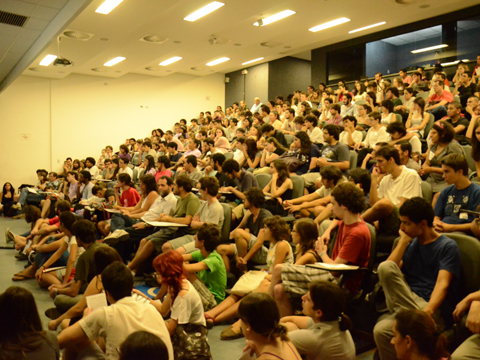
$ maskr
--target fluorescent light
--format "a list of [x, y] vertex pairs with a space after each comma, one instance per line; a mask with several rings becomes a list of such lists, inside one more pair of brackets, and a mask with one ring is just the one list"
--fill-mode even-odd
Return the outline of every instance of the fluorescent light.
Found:
[[463, 62], [467, 62], [471, 60], [468, 59], [462, 59]]
[[123, 0], [105, 0], [100, 7], [97, 8], [96, 13], [106, 14], [110, 13], [113, 9], [119, 5]]
[[425, 52], [442, 48], [448, 47], [448, 45], [447, 44], [443, 44], [441, 45], [440, 45], [424, 48], [411, 51], [411, 53], [415, 53], [414, 54], [418, 53]]
[[461, 61], [459, 60], [455, 61], [446, 63], [441, 63], [442, 66], [446, 66], [455, 65], [459, 63]]
[[242, 65], [246, 65], [254, 62], [259, 61], [264, 59], [264, 57], [260, 57], [262, 58], [259, 58], [252, 60], [242, 63]]
[[51, 55], [49, 54], [41, 61], [39, 65], [44, 66], [48, 66], [58, 57], [55, 55]]
[[199, 19], [214, 11], [223, 6], [225, 4], [217, 1], [215, 1], [198, 10], [184, 18], [184, 20], [193, 22], [194, 21]]
[[230, 58], [225, 57], [221, 57], [223, 58], [220, 58], [216, 60], [210, 62], [205, 65], [209, 66], [213, 66], [230, 60]]
[[350, 31], [349, 32], [350, 34], [353, 33], [361, 31], [372, 28], [378, 26], [380, 26], [386, 24], [385, 20], [384, 22], [382, 22], [371, 25], [357, 29]]
[[173, 57], [160, 63], [159, 64], [159, 65], [164, 66], [166, 66], [176, 62], [182, 59], [182, 57], [176, 56], [174, 57]]
[[[271, 16], [264, 19], [262, 19], [262, 24], [261, 26], [264, 26], [272, 23], [292, 15], [296, 13], [295, 11], [290, 10], [286, 10]], [[260, 26], [260, 25], [259, 22], [257, 22], [252, 25], [256, 26]]]
[[308, 30], [312, 32], [317, 32], [328, 28], [342, 24], [350, 21], [350, 19], [344, 17], [337, 19], [311, 28]]
[[122, 61], [126, 59], [125, 57], [117, 57], [105, 63], [104, 66], [109, 66], [107, 67], [115, 65]]

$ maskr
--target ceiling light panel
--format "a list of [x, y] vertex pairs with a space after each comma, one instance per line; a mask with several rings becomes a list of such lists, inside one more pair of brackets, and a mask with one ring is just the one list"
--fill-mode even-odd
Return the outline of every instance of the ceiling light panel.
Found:
[[345, 23], [350, 21], [350, 19], [344, 17], [337, 19], [311, 28], [308, 30], [312, 32], [316, 32]]
[[215, 1], [198, 10], [184, 18], [184, 20], [192, 22], [197, 20], [216, 10], [221, 7], [225, 4], [217, 1]]
[[105, 63], [104, 66], [108, 66], [109, 67], [117, 64], [125, 60], [127, 58], [123, 57], [117, 57]]
[[375, 27], [380, 26], [386, 24], [385, 20], [384, 22], [380, 22], [372, 25], [367, 26], [357, 29], [348, 32], [350, 33], [350, 34], [358, 32], [369, 29]]
[[173, 57], [160, 63], [159, 64], [159, 65], [164, 66], [166, 66], [176, 62], [182, 59], [182, 57], [176, 56], [174, 57]]
[[264, 59], [264, 57], [260, 57], [262, 58], [259, 58], [252, 60], [242, 63], [242, 65], [246, 65], [251, 63], [259, 61]]
[[286, 10], [271, 16], [264, 19], [262, 19], [262, 24], [260, 25], [259, 22], [254, 23], [253, 25], [255, 26], [264, 26], [280, 20], [292, 15], [296, 13], [295, 11], [290, 10]]
[[205, 65], [209, 66], [213, 66], [230, 60], [230, 58], [225, 57], [221, 57], [223, 58], [220, 58], [216, 60], [210, 62]]
[[44, 66], [49, 66], [57, 57], [58, 56], [49, 54], [43, 59], [42, 60], [39, 64], [39, 65]]
[[107, 0], [103, 2], [101, 6], [97, 8], [96, 13], [107, 14], [108, 14], [122, 2], [124, 0]]
[[435, 46], [419, 49], [411, 51], [411, 53], [415, 53], [413, 54], [420, 53], [430, 51], [442, 48], [448, 47], [448, 45], [446, 44], [443, 44]]

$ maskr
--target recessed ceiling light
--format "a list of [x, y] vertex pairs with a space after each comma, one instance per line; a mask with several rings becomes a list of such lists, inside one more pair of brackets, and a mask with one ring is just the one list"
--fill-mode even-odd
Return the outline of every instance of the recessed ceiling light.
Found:
[[382, 22], [367, 26], [357, 29], [350, 31], [349, 30], [350, 35], [352, 33], [354, 33], [368, 29], [379, 26], [386, 24], [385, 20], [384, 22]]
[[96, 13], [107, 14], [108, 14], [124, 0], [107, 0], [103, 2], [101, 6], [97, 8]]
[[48, 66], [58, 57], [55, 55], [51, 55], [49, 54], [41, 61], [39, 65], [44, 66]]
[[215, 1], [198, 10], [184, 18], [184, 20], [193, 22], [201, 18], [214, 11], [223, 6], [225, 4], [217, 1]]
[[223, 58], [220, 58], [216, 60], [210, 62], [205, 65], [209, 66], [213, 66], [230, 60], [230, 58], [225, 57], [221, 57]]
[[182, 59], [182, 57], [176, 56], [174, 57], [173, 57], [160, 63], [159, 64], [159, 65], [164, 66], [166, 66], [176, 62]]
[[255, 26], [264, 26], [272, 23], [285, 18], [292, 15], [296, 13], [295, 11], [290, 10], [286, 10], [281, 12], [261, 20], [261, 21], [262, 22], [258, 21], [253, 24]]
[[117, 64], [122, 61], [126, 59], [125, 57], [117, 57], [105, 63], [104, 66], [108, 66], [109, 67]]
[[337, 19], [311, 28], [308, 30], [312, 32], [317, 32], [328, 28], [342, 24], [350, 21], [350, 19], [344, 17]]
[[448, 47], [448, 45], [446, 44], [443, 44], [435, 46], [419, 49], [411, 51], [411, 53], [415, 53], [414, 54], [418, 53], [425, 52], [442, 48]]
[[262, 58], [259, 58], [252, 60], [242, 63], [242, 65], [246, 65], [251, 63], [259, 61], [264, 59], [264, 57], [260, 57]]

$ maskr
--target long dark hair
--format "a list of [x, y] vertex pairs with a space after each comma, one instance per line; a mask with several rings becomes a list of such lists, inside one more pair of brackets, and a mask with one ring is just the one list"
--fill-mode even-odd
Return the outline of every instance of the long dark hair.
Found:
[[4, 197], [7, 191], [6, 188], [7, 183], [8, 184], [10, 185], [10, 189], [9, 191], [12, 197], [12, 199], [13, 199], [15, 191], [15, 189], [14, 189], [12, 184], [10, 182], [6, 182], [3, 187], [3, 188], [2, 192]]
[[246, 139], [245, 143], [247, 147], [247, 153], [249, 157], [252, 161], [254, 160], [256, 155], [259, 151], [257, 147], [257, 142], [254, 140], [249, 138], [247, 139]]
[[315, 244], [319, 236], [318, 227], [316, 223], [312, 219], [308, 218], [303, 218], [295, 221], [294, 226], [296, 226], [296, 231], [300, 237], [300, 241], [296, 248], [296, 252], [295, 254], [298, 261], [298, 258], [306, 253], [310, 250], [315, 250]]
[[114, 158], [110, 160], [113, 162], [111, 163], [115, 163], [117, 165], [112, 176], [112, 179], [116, 179], [119, 169], [120, 171], [119, 164], [119, 160], [118, 158]]
[[266, 139], [267, 144], [268, 143], [273, 143], [276, 149], [281, 149], [283, 151], [287, 151], [287, 148], [286, 148], [279, 143], [277, 139], [273, 137], [270, 137]]
[[118, 175], [118, 181], [119, 181], [126, 184], [128, 186], [135, 188], [135, 186], [129, 174], [125, 173], [122, 173]]
[[279, 338], [284, 341], [288, 341], [287, 330], [285, 327], [279, 324], [280, 316], [276, 302], [268, 294], [262, 293], [251, 293], [243, 298], [240, 303], [238, 309], [238, 316], [243, 322], [248, 324], [253, 331], [260, 335], [264, 336], [269, 341]]
[[412, 310], [403, 310], [398, 313], [395, 318], [395, 328], [402, 337], [410, 336], [411, 339], [415, 341], [419, 354], [427, 357], [431, 359], [449, 358], [449, 354], [446, 349], [447, 341], [445, 337], [439, 332], [433, 319], [425, 312], [418, 310], [410, 309]]
[[312, 143], [307, 133], [303, 131], [300, 131], [295, 134], [295, 137], [299, 139], [301, 143], [300, 152], [300, 153], [309, 155]]
[[152, 191], [157, 192], [157, 184], [153, 175], [149, 174], [145, 174], [140, 178], [140, 182], [144, 184], [146, 189], [145, 193], [141, 195], [141, 196], [146, 198]]
[[[36, 339], [45, 337], [35, 301], [33, 296], [30, 291], [24, 288], [16, 286], [11, 286], [4, 293], [0, 295], [0, 358], [22, 358], [21, 352], [24, 358], [26, 353], [33, 351], [41, 345]], [[20, 353], [15, 355], [12, 352]]]
[[145, 170], [145, 172], [147, 172], [153, 168], [155, 168], [155, 162], [153, 156], [149, 155], [146, 155], [144, 159], [148, 161], [148, 164]]
[[26, 222], [31, 224], [31, 228], [33, 229], [37, 220], [41, 218], [41, 212], [39, 208], [35, 206], [31, 205], [27, 205], [24, 209], [25, 218]]
[[273, 163], [278, 175], [277, 182], [276, 186], [280, 187], [286, 180], [291, 178], [290, 175], [288, 167], [284, 160], [278, 159], [273, 162]]

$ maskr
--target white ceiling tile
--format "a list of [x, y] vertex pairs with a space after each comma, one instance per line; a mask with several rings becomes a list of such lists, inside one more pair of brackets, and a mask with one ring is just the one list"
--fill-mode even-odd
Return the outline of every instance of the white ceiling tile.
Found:
[[34, 30], [42, 31], [48, 26], [49, 22], [49, 21], [36, 18], [29, 18], [26, 23], [25, 22], [24, 28]]
[[20, 15], [26, 16], [30, 16], [32, 12], [35, 7], [35, 4], [14, 0], [1, 0], [0, 3], [0, 10]]
[[63, 8], [68, 1], [69, 0], [39, 0], [39, 5], [50, 7], [54, 8], [59, 9]]
[[1, 39], [0, 44], [5, 41], [4, 37], [13, 36], [15, 36], [20, 33], [20, 32], [22, 28], [15, 26], [4, 24], [0, 24], [0, 37]]
[[33, 11], [31, 16], [35, 18], [37, 18], [50, 21], [58, 14], [58, 9], [53, 8], [44, 6], [37, 6]]

